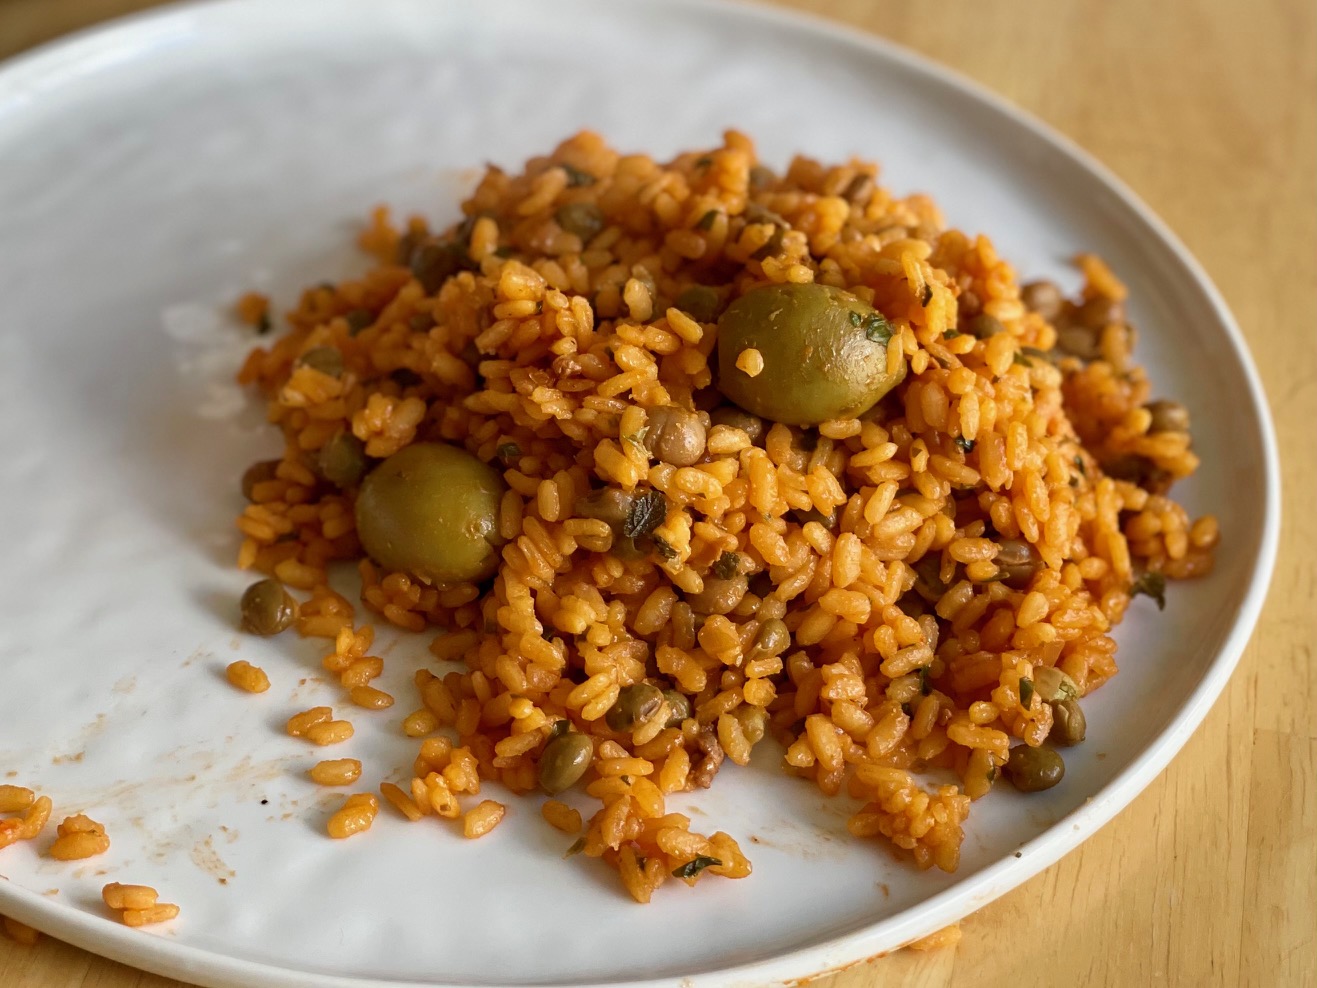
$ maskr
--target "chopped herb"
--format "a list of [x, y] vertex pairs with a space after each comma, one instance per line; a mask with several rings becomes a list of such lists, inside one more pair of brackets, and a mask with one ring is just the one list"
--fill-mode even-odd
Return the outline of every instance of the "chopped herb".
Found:
[[707, 867], [723, 865], [721, 860], [710, 856], [698, 855], [689, 862], [673, 870], [672, 876], [681, 879], [692, 879]]
[[272, 322], [268, 311], [261, 313], [256, 328], [256, 332], [261, 335], [267, 334], [272, 329]]
[[567, 850], [563, 855], [564, 859], [574, 856], [582, 852], [585, 847], [586, 841], [584, 837], [577, 839]]
[[718, 210], [711, 209], [701, 216], [696, 225], [698, 229], [706, 231], [712, 227], [718, 215]]
[[987, 772], [986, 777], [989, 784], [993, 783], [997, 777], [998, 773], [998, 768], [996, 765], [992, 765]]
[[544, 310], [544, 305], [542, 300], [537, 302], [536, 309], [536, 314], [542, 314]]
[[911, 716], [913, 712], [911, 704], [908, 701], [901, 704], [901, 708], [903, 712], [906, 716]]
[[644, 447], [644, 442], [649, 430], [649, 426], [644, 426], [635, 433], [629, 434], [622, 437], [623, 441], [632, 444], [639, 450], [648, 454], [648, 449]]
[[930, 284], [926, 282], [921, 295], [921, 306], [927, 307], [933, 296], [933, 290]]
[[592, 185], [596, 182], [596, 178], [591, 174], [566, 163], [562, 163], [558, 166], [567, 174], [569, 187], [575, 187], [588, 186]]
[[1165, 600], [1166, 578], [1160, 571], [1147, 571], [1135, 581], [1130, 588], [1131, 597], [1142, 594], [1149, 596], [1155, 600], [1159, 610], [1164, 610]]
[[552, 642], [556, 637], [550, 628], [544, 628], [541, 633], [542, 640]]
[[508, 442], [499, 445], [497, 449], [497, 454], [500, 459], [507, 461], [520, 456], [522, 453], [520, 446], [515, 442]]
[[881, 313], [876, 312], [864, 318], [862, 326], [866, 337], [869, 341], [886, 345], [890, 340], [893, 334], [891, 325]]
[[622, 782], [628, 786], [632, 784], [632, 779], [628, 774], [620, 776]]
[[554, 722], [549, 731], [548, 740], [552, 741], [569, 732], [572, 727], [572, 722], [567, 718], [561, 718]]
[[779, 226], [775, 226], [773, 231], [766, 242], [764, 243], [751, 254], [751, 259], [761, 261], [770, 256], [779, 250], [782, 243], [783, 227]]
[[1035, 692], [1035, 688], [1032, 680], [1026, 677], [1020, 677], [1019, 684], [1020, 704], [1023, 709], [1028, 710]]
[[952, 328], [943, 332], [943, 339], [950, 340], [958, 337], [962, 334], [957, 329]]
[[505, 245], [500, 245], [494, 249], [493, 253], [497, 258], [505, 259], [512, 256], [513, 252], [513, 247]]
[[921, 666], [918, 670], [919, 685], [921, 694], [925, 696], [929, 695], [931, 690], [928, 681], [929, 666]]
[[713, 161], [712, 156], [703, 156], [695, 161], [695, 168], [706, 168], [712, 165]]
[[723, 552], [712, 566], [713, 573], [720, 579], [726, 580], [734, 578], [739, 573], [740, 557], [737, 553]]
[[972, 452], [976, 444], [975, 440], [970, 440], [963, 437], [956, 437], [954, 440], [955, 444], [966, 454]]
[[632, 538], [642, 537], [650, 534], [663, 523], [667, 515], [667, 501], [663, 493], [656, 490], [650, 490], [636, 496], [632, 501], [622, 527], [622, 533], [625, 537]]
[[1023, 346], [1021, 349], [1022, 353], [1031, 358], [1047, 362], [1051, 362], [1052, 358], [1052, 352], [1029, 346]]
[[860, 328], [862, 321], [861, 314], [851, 309], [848, 314], [851, 325], [856, 328]]
[[1085, 463], [1080, 455], [1076, 454], [1074, 458], [1074, 463], [1079, 473], [1084, 476], [1087, 476]]
[[659, 536], [654, 536], [653, 541], [655, 549], [664, 560], [671, 561], [678, 558], [678, 553], [666, 540]]
[[1027, 367], [1032, 367], [1032, 361], [1021, 352], [1016, 351], [1012, 356], [1012, 362], [1017, 365]]

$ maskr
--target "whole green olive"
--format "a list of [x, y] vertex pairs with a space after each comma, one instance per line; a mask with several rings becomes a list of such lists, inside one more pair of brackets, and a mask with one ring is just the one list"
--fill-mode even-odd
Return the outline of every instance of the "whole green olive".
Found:
[[341, 377], [344, 371], [344, 362], [342, 354], [339, 350], [331, 346], [319, 346], [311, 349], [302, 354], [298, 359], [298, 364], [308, 367], [328, 376], [336, 378]]
[[618, 698], [605, 714], [605, 722], [611, 730], [621, 733], [626, 733], [645, 723], [659, 711], [665, 697], [658, 687], [646, 682], [640, 682], [621, 688]]
[[555, 794], [570, 788], [581, 778], [589, 767], [593, 756], [593, 745], [589, 737], [570, 731], [559, 736], [546, 744], [540, 757], [538, 769], [540, 786], [546, 793]]
[[505, 487], [499, 472], [458, 447], [437, 443], [419, 443], [407, 446], [384, 461], [362, 481], [356, 504], [357, 531], [365, 552], [386, 568], [408, 571], [427, 583], [446, 584], [481, 581], [497, 570], [501, 539], [496, 521]]
[[1058, 784], [1064, 776], [1065, 771], [1064, 762], [1058, 753], [1047, 747], [1033, 747], [1023, 744], [1011, 749], [1004, 770], [1008, 778], [1017, 789], [1023, 792], [1032, 792], [1046, 790]]
[[242, 596], [240, 601], [241, 629], [250, 633], [265, 636], [275, 635], [289, 627], [297, 617], [298, 605], [280, 582], [274, 579], [264, 579], [249, 586]]
[[789, 648], [791, 643], [790, 631], [785, 623], [779, 619], [770, 619], [762, 624], [757, 632], [752, 645], [752, 658], [779, 656]]
[[[867, 411], [904, 378], [907, 364], [902, 359], [895, 374], [888, 374], [888, 344], [892, 327], [870, 305], [843, 289], [812, 283], [764, 285], [750, 290], [728, 306], [718, 322], [718, 387], [728, 399], [753, 414], [784, 424], [815, 425], [826, 420], [855, 417]], [[753, 377], [737, 367], [738, 356], [749, 348], [761, 354], [764, 368]]]

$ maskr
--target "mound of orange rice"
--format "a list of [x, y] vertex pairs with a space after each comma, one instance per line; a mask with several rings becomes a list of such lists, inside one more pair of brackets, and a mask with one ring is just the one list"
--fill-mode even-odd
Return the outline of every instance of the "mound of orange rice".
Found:
[[[238, 563], [304, 592], [297, 629], [335, 641], [324, 665], [358, 692], [383, 669], [352, 603], [327, 588], [330, 563], [355, 560], [372, 617], [430, 637], [434, 666], [415, 672], [420, 709], [404, 718], [407, 733], [424, 739], [410, 788], [385, 793], [408, 818], [454, 816], [486, 780], [522, 795], [537, 791], [539, 754], [564, 726], [591, 739], [593, 762], [577, 787], [595, 807], [584, 823], [557, 800], [544, 806], [546, 820], [581, 837], [573, 848], [610, 864], [639, 902], [669, 878], [745, 877], [751, 865], [730, 834], [699, 835], [666, 799], [704, 786], [775, 738], [785, 772], [863, 802], [848, 824], [855, 837], [880, 839], [922, 868], [955, 869], [971, 802], [991, 792], [1013, 745], [1041, 746], [1053, 730], [1054, 708], [1032, 686], [1043, 666], [1064, 670], [1082, 698], [1117, 673], [1114, 630], [1138, 589], [1209, 572], [1218, 528], [1211, 516], [1192, 521], [1166, 491], [1197, 466], [1183, 414], [1162, 428], [1148, 379], [1131, 360], [1133, 333], [1123, 314], [1124, 288], [1097, 258], [1081, 257], [1083, 293], [1071, 301], [1022, 287], [987, 238], [947, 229], [929, 197], [896, 198], [877, 184], [875, 164], [794, 159], [781, 175], [761, 165], [748, 137], [729, 131], [721, 146], [660, 162], [611, 150], [597, 134], [580, 133], [514, 175], [489, 166], [454, 228], [435, 233], [418, 217], [397, 228], [380, 208], [359, 241], [378, 263], [359, 279], [307, 288], [277, 339], [252, 351], [239, 379], [262, 390], [287, 449], [249, 485]], [[756, 285], [815, 282], [846, 289], [884, 314], [909, 373], [895, 391], [863, 415], [802, 428], [764, 421], [757, 430], [717, 424], [716, 317], [677, 306], [692, 285], [711, 287], [721, 307]], [[498, 468], [507, 486], [496, 521], [503, 544], [497, 576], [479, 584], [432, 585], [365, 559], [354, 530], [355, 487], [337, 488], [317, 473], [317, 451], [349, 432], [373, 463], [417, 442], [450, 442]], [[661, 491], [667, 514], [640, 551], [616, 552], [614, 529], [577, 509], [588, 493]], [[682, 467], [656, 458], [638, 438], [658, 406], [696, 411], [709, 431], [703, 456]], [[623, 688], [644, 680], [685, 696], [691, 715], [669, 726], [675, 703], [625, 734], [604, 719]], [[747, 586], [727, 613], [698, 614], [689, 602], [730, 565]], [[603, 221], [583, 234], [558, 222], [566, 205], [587, 203]], [[996, 557], [1009, 542], [1032, 562], [1006, 579]], [[342, 366], [298, 362], [304, 353], [333, 348]], [[791, 636], [768, 649], [760, 630], [782, 621]], [[254, 323], [266, 308], [246, 300]]]

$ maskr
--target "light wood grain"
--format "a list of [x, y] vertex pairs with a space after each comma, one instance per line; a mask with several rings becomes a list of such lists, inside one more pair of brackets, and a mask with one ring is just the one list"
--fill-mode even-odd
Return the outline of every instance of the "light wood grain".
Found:
[[[1229, 689], [1175, 762], [1126, 812], [1063, 861], [967, 920], [959, 947], [922, 955], [908, 951], [819, 980], [816, 988], [1060, 985], [1243, 985], [1264, 988], [1317, 985], [1317, 672], [1314, 668], [1317, 514], [1312, 510], [1317, 482], [1317, 57], [1317, 7], [1308, 0], [1103, 0], [983, 2], [974, 0], [777, 0], [782, 5], [821, 14], [910, 46], [984, 83], [1077, 140], [1126, 180], [1179, 233], [1222, 289], [1247, 335], [1272, 403], [1282, 449], [1286, 518], [1275, 582], [1257, 632]], [[143, 974], [47, 938], [27, 949], [0, 938], [0, 985], [33, 988], [177, 988], [178, 982]], [[0, 0], [0, 56], [114, 14], [149, 6], [152, 0]]]

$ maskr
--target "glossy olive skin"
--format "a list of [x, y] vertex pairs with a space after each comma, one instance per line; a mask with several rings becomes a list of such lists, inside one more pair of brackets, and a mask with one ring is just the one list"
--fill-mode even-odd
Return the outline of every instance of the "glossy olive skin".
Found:
[[660, 708], [664, 700], [664, 694], [659, 688], [649, 683], [642, 682], [623, 687], [620, 691], [618, 699], [605, 715], [605, 721], [611, 730], [621, 733], [630, 732], [650, 719]]
[[1058, 784], [1064, 776], [1065, 770], [1064, 763], [1060, 755], [1050, 748], [1020, 745], [1011, 749], [1004, 771], [1011, 783], [1021, 792], [1033, 792], [1046, 790]]
[[249, 586], [242, 596], [240, 603], [241, 625], [243, 631], [263, 636], [275, 635], [289, 627], [297, 616], [297, 603], [278, 580], [264, 579]]
[[[726, 397], [745, 410], [772, 421], [794, 425], [814, 425], [831, 419], [855, 417], [870, 409], [905, 377], [906, 364], [903, 359], [896, 374], [887, 374], [887, 343], [870, 339], [860, 324], [876, 310], [845, 290], [817, 284], [779, 284], [756, 287], [733, 302], [718, 321], [719, 388]], [[757, 349], [765, 360], [762, 372], [752, 378], [735, 366], [740, 353], [747, 348]]]
[[579, 781], [589, 767], [593, 756], [593, 744], [589, 738], [579, 733], [569, 731], [548, 742], [544, 748], [539, 761], [538, 774], [541, 788], [551, 795], [564, 791]]
[[428, 583], [445, 584], [481, 581], [497, 570], [501, 540], [497, 527], [498, 509], [505, 487], [499, 472], [457, 447], [439, 443], [417, 443], [402, 449], [376, 467], [362, 482], [356, 504], [357, 531], [364, 550], [377, 562], [390, 569], [406, 571]]

